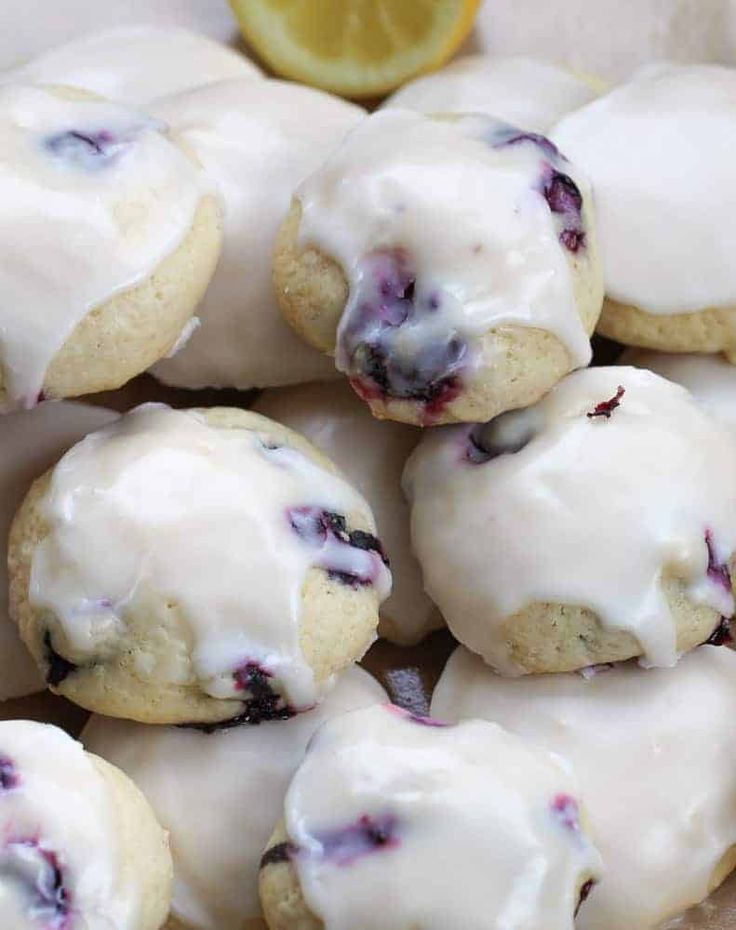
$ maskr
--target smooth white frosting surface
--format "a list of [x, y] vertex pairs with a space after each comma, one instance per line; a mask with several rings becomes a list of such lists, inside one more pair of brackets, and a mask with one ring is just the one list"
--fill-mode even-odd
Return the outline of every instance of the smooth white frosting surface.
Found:
[[568, 69], [546, 62], [524, 57], [496, 57], [474, 55], [457, 59], [438, 71], [416, 79], [398, 90], [386, 102], [383, 107], [401, 107], [431, 113], [459, 112], [466, 113], [483, 112], [524, 129], [536, 132], [545, 132], [565, 114], [582, 106], [598, 95], [595, 89]]
[[287, 792], [285, 808], [287, 832], [297, 850], [291, 855], [307, 905], [324, 923], [327, 930], [404, 930], [407, 926], [441, 930], [458, 926], [469, 930], [571, 928], [581, 885], [599, 872], [599, 857], [580, 826], [576, 781], [559, 760], [496, 726], [477, 719], [447, 728], [387, 704], [333, 718], [316, 734]]
[[0, 734], [0, 921], [7, 930], [122, 930], [138, 930], [140, 899], [136, 887], [121, 884], [121, 851], [115, 831], [112, 805], [116, 802], [106, 782], [80, 744], [57, 727], [28, 721], [1, 721]]
[[105, 101], [68, 99], [46, 89], [19, 85], [0, 85], [0, 255], [0, 294], [0, 359], [10, 406], [27, 407], [36, 404], [49, 363], [88, 312], [145, 280], [167, 256], [176, 250], [190, 230], [197, 206], [206, 190], [203, 173], [164, 135], [161, 125], [141, 113]]
[[701, 404], [726, 425], [736, 431], [736, 367], [728, 362], [722, 356], [679, 353], [663, 353], [640, 350], [627, 350], [621, 360], [622, 363], [648, 369], [686, 387]]
[[546, 142], [482, 114], [439, 121], [408, 110], [386, 109], [365, 119], [317, 172], [299, 186], [295, 195], [302, 203], [301, 245], [315, 245], [340, 263], [349, 281], [350, 296], [338, 328], [336, 366], [358, 378], [366, 367], [358, 356], [367, 349], [389, 359], [394, 396], [414, 397], [411, 392], [429, 380], [479, 364], [472, 342], [502, 323], [536, 327], [553, 332], [566, 345], [575, 364], [588, 364], [591, 349], [575, 301], [571, 268], [561, 238], [568, 232], [587, 235], [579, 209], [572, 215], [554, 211], [545, 198], [547, 185], [562, 177], [575, 186], [581, 203], [589, 188], [579, 173]]
[[14, 515], [31, 483], [65, 451], [88, 432], [109, 422], [116, 414], [103, 408], [70, 402], [44, 403], [32, 411], [5, 415], [0, 420], [0, 701], [22, 696], [45, 689], [44, 681], [8, 615], [7, 540]]
[[[128, 611], [150, 610], [150, 598], [176, 604], [191, 636], [191, 670], [202, 691], [216, 698], [246, 698], [254, 669], [267, 675], [295, 711], [312, 707], [326, 683], [318, 686], [300, 645], [302, 587], [311, 566], [349, 574], [358, 583], [375, 584], [382, 597], [390, 591], [390, 575], [377, 552], [349, 546], [319, 523], [322, 512], [371, 514], [364, 500], [345, 480], [311, 461], [304, 453], [269, 440], [269, 422], [264, 420], [263, 429], [208, 426], [203, 412], [175, 410], [148, 403], [88, 437], [67, 453], [53, 471], [50, 488], [41, 505], [50, 531], [34, 551], [29, 596], [33, 606], [53, 612], [70, 659], [84, 661], [102, 655], [113, 655], [126, 631], [125, 618]], [[148, 675], [146, 648], [142, 649], [137, 674]], [[152, 630], [149, 649], [158, 648]]]
[[461, 647], [453, 654], [437, 686], [431, 712], [449, 719], [483, 716], [566, 758], [576, 772], [592, 835], [603, 859], [604, 877], [580, 911], [577, 923], [579, 930], [648, 930], [704, 898], [709, 892], [712, 875], [724, 853], [736, 842], [736, 784], [732, 778], [736, 761], [736, 733], [732, 724], [736, 710], [736, 653], [723, 647], [704, 646], [684, 656], [675, 669], [642, 670], [630, 663], [602, 670], [587, 679], [575, 673], [504, 679], [492, 673], [480, 659]]
[[175, 871], [172, 915], [194, 930], [241, 930], [243, 923], [261, 917], [257, 883], [260, 859], [281, 812], [286, 789], [312, 735], [322, 723], [336, 715], [386, 700], [385, 691], [368, 673], [354, 666], [339, 676], [335, 688], [318, 707], [288, 721], [265, 722], [256, 727], [243, 726], [210, 734], [174, 727], [149, 726], [93, 715], [81, 738], [87, 748], [123, 769], [145, 793], [161, 824], [168, 830]]
[[375, 515], [380, 537], [389, 559], [393, 582], [392, 593], [382, 606], [382, 615], [391, 619], [385, 633], [399, 642], [414, 643], [442, 623], [438, 611], [424, 592], [420, 568], [411, 550], [408, 507], [401, 490], [401, 476], [406, 460], [421, 436], [417, 429], [402, 424], [375, 419], [345, 383], [333, 384], [314, 384], [265, 392], [252, 407], [255, 411], [283, 423], [304, 435], [332, 459], [367, 499]]
[[[425, 437], [407, 464], [404, 481], [412, 503], [412, 537], [428, 591], [458, 639], [504, 673], [517, 674], [504, 633], [504, 622], [520, 609], [538, 602], [582, 606], [594, 610], [606, 627], [627, 631], [639, 640], [646, 664], [666, 666], [676, 662], [676, 626], [660, 583], [668, 568], [683, 580], [685, 596], [730, 618], [735, 607], [727, 570], [736, 550], [736, 440], [681, 387], [647, 371], [626, 367], [590, 368], [567, 376], [542, 401], [527, 410], [503, 415], [483, 430], [465, 426], [434, 431]], [[586, 415], [616, 395], [619, 385], [625, 391], [611, 417]], [[483, 462], [472, 436], [494, 457]]]
[[155, 102], [152, 113], [166, 122], [177, 139], [195, 154], [217, 186], [223, 205], [224, 227], [223, 253], [214, 277], [197, 312], [202, 324], [182, 351], [154, 367], [155, 375], [170, 384], [195, 388], [206, 386], [249, 388], [294, 383], [334, 376], [334, 365], [323, 354], [310, 347], [293, 332], [279, 312], [272, 284], [271, 267], [276, 232], [288, 211], [294, 189], [365, 115], [363, 109], [317, 90], [281, 81], [245, 79], [218, 83]]
[[605, 272], [607, 296], [654, 314], [675, 314], [736, 305], [736, 267], [732, 261], [736, 238], [730, 218], [736, 208], [736, 192], [730, 156], [736, 145], [736, 70], [713, 65], [681, 66], [659, 64], [640, 69], [630, 81], [562, 120], [551, 134], [555, 142], [589, 177], [595, 191], [598, 231]]
[[193, 87], [221, 80], [260, 76], [260, 69], [239, 52], [206, 36], [185, 29], [148, 26], [125, 26], [86, 34], [45, 52], [14, 69], [0, 74], [0, 81], [13, 80], [26, 83], [65, 85], [79, 87], [118, 102], [135, 106], [145, 104], [160, 96], [177, 93]]

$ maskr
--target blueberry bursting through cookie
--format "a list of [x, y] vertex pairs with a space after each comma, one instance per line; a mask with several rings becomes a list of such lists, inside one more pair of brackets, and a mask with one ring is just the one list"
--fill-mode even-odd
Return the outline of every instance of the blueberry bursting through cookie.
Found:
[[35, 838], [8, 841], [0, 851], [0, 875], [19, 884], [27, 898], [29, 912], [38, 923], [40, 930], [71, 930], [71, 896], [65, 885], [63, 871], [56, 854], [43, 848]]
[[[379, 250], [364, 258], [358, 296], [338, 337], [338, 354], [342, 358], [354, 389], [365, 400], [408, 400], [422, 406], [422, 423], [430, 426], [448, 405], [463, 392], [463, 373], [471, 363], [469, 344], [460, 332], [453, 330], [438, 336], [431, 319], [441, 313], [446, 302], [458, 299], [440, 289], [428, 291], [420, 285], [412, 257], [405, 248]], [[544, 198], [556, 222], [559, 240], [564, 248], [575, 255], [587, 246], [582, 214], [583, 197], [575, 182], [563, 169], [567, 162], [551, 141], [538, 134], [521, 132], [513, 127], [499, 127], [494, 119], [489, 142], [496, 149], [522, 144], [536, 145], [544, 157], [541, 174], [535, 188]]]
[[[365, 856], [385, 850], [394, 849], [400, 845], [397, 818], [389, 814], [375, 816], [364, 814], [354, 823], [340, 828], [319, 833], [314, 837], [320, 846], [319, 857], [336, 866], [342, 867], [351, 865]], [[260, 864], [261, 868], [289, 861], [299, 854], [299, 849], [294, 843], [282, 842], [265, 851]]]

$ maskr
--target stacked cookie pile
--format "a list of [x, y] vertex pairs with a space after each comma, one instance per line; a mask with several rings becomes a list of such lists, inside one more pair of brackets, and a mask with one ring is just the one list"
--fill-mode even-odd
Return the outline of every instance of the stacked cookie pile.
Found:
[[[736, 131], [736, 73], [716, 66], [651, 66], [611, 91], [559, 68], [525, 59], [468, 59], [408, 86], [374, 113], [316, 90], [266, 78], [240, 55], [186, 32], [130, 28], [85, 38], [0, 75], [0, 294], [0, 522], [7, 545], [0, 698], [20, 698], [45, 688], [91, 713], [78, 742], [50, 724], [7, 719], [0, 723], [0, 918], [14, 930], [326, 930], [652, 928], [707, 898], [736, 865], [736, 735], [736, 656], [729, 648], [736, 552], [736, 283], [731, 266], [729, 144]], [[409, 648], [446, 624], [458, 644], [425, 711], [390, 704], [382, 685], [358, 664], [379, 637]], [[611, 341], [594, 360], [595, 331], [632, 349], [619, 365]], [[417, 665], [423, 652], [408, 648], [402, 666]]]

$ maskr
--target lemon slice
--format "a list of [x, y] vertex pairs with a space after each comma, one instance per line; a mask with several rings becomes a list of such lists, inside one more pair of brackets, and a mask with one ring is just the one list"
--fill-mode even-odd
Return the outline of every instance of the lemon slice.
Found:
[[351, 97], [370, 97], [387, 93], [411, 78], [438, 67], [450, 57], [470, 31], [481, 0], [230, 0], [244, 36], [277, 74]]

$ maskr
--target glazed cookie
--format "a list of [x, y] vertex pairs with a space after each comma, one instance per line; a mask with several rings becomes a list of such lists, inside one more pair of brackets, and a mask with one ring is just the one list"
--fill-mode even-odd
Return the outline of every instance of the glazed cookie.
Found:
[[91, 97], [83, 91], [0, 84], [0, 200], [0, 251], [4, 257], [0, 273], [0, 408], [31, 407], [42, 397], [65, 397], [118, 387], [167, 353], [180, 338], [213, 273], [220, 247], [219, 210], [201, 169], [166, 137], [161, 125], [141, 113]]
[[167, 915], [171, 898], [172, 865], [167, 839], [144, 796], [128, 778], [114, 766], [84, 751], [81, 745], [55, 726], [27, 721], [0, 721], [0, 923], [5, 930], [130, 930], [159, 930]]
[[283, 719], [314, 706], [332, 684], [333, 674], [362, 656], [375, 637], [379, 604], [390, 591], [390, 577], [368, 505], [326, 458], [296, 433], [253, 413], [225, 408], [180, 412], [148, 403], [84, 439], [32, 487], [12, 526], [9, 555], [11, 613], [52, 689], [91, 710], [151, 723], [257, 723], [265, 719]]
[[297, 188], [292, 209], [279, 234], [274, 260], [274, 281], [281, 308], [288, 321], [310, 343], [336, 356], [336, 364], [376, 416], [422, 425], [481, 419], [536, 401], [566, 373], [590, 361], [589, 337], [600, 311], [602, 291], [588, 183], [548, 140], [483, 115], [431, 117], [391, 108], [374, 114], [354, 130], [326, 164]]
[[733, 723], [736, 706], [736, 655], [732, 650], [704, 647], [684, 657], [676, 668], [642, 671], [631, 663], [606, 667], [587, 677], [576, 674], [532, 676], [517, 680], [502, 679], [462, 647], [451, 658], [434, 693], [432, 712], [453, 720], [476, 716], [491, 720], [567, 759], [574, 767], [589, 817], [592, 834], [603, 858], [604, 879], [578, 916], [578, 930], [649, 930], [705, 898], [729, 874], [736, 860], [736, 786], [732, 776], [736, 762], [736, 734]]
[[600, 858], [588, 839], [572, 775], [560, 760], [496, 726], [479, 720], [448, 726], [389, 705], [381, 705], [336, 717], [324, 725], [314, 737], [285, 797], [285, 817], [264, 854], [260, 886], [262, 905], [270, 930], [353, 930], [385, 930], [466, 928], [472, 930], [573, 929], [574, 914], [599, 875]]
[[376, 421], [345, 384], [313, 384], [299, 387], [265, 392], [254, 405], [253, 410], [282, 423], [304, 435], [333, 460], [366, 498], [373, 509], [391, 567], [393, 582], [392, 592], [381, 608], [380, 635], [402, 645], [413, 645], [431, 631], [444, 625], [438, 610], [424, 592], [420, 568], [411, 550], [408, 507], [401, 491], [401, 476], [406, 460], [418, 441], [421, 433], [402, 424]]
[[726, 425], [736, 432], [736, 367], [718, 355], [672, 354], [638, 350], [627, 350], [621, 360], [623, 364], [648, 369], [682, 385], [690, 391], [697, 400]]
[[88, 34], [45, 52], [11, 71], [0, 73], [0, 82], [15, 81], [26, 83], [75, 86], [121, 103], [136, 106], [145, 104], [160, 96], [177, 93], [220, 80], [259, 77], [262, 72], [240, 53], [203, 35], [179, 28], [163, 28], [152, 26], [126, 26]]
[[460, 58], [440, 70], [416, 79], [397, 91], [385, 102], [384, 107], [400, 107], [430, 113], [485, 113], [531, 132], [544, 133], [563, 116], [594, 99], [604, 88], [592, 79], [580, 77], [563, 67], [525, 57], [493, 57], [475, 55]]
[[45, 689], [45, 683], [7, 613], [8, 590], [6, 545], [12, 519], [32, 480], [37, 477], [67, 449], [91, 430], [101, 427], [116, 415], [106, 409], [69, 402], [56, 404], [45, 403], [30, 412], [11, 414], [0, 418], [0, 542], [0, 701], [29, 694]]
[[594, 187], [607, 297], [598, 327], [600, 332], [623, 343], [676, 352], [725, 352], [736, 361], [736, 267], [732, 260], [736, 239], [730, 240], [733, 212], [736, 208], [736, 187], [729, 153], [736, 145], [736, 70], [712, 65], [689, 66], [657, 65], [644, 68], [628, 82], [561, 121], [553, 133], [554, 140], [588, 174]]
[[287, 213], [293, 190], [365, 115], [361, 108], [315, 89], [279, 81], [247, 80], [221, 82], [157, 102], [150, 112], [164, 120], [180, 143], [195, 154], [218, 187], [224, 207], [224, 252], [212, 282], [197, 312], [201, 325], [187, 345], [172, 358], [159, 363], [153, 373], [167, 384], [192, 388], [209, 386], [248, 389], [330, 378], [338, 375], [331, 361], [299, 339], [279, 314], [271, 278], [271, 259], [277, 230]]
[[458, 427], [429, 434], [409, 459], [403, 480], [412, 504], [412, 537], [427, 589], [458, 639], [503, 674], [558, 672], [639, 656], [645, 665], [672, 666], [681, 653], [723, 633], [722, 624], [734, 614], [731, 574], [736, 556], [736, 441], [686, 390], [650, 372], [627, 367], [592, 368], [569, 375], [537, 406], [504, 415], [484, 426]]
[[[169, 831], [174, 864], [174, 893], [169, 925], [193, 930], [253, 930], [264, 927], [258, 895], [258, 874], [261, 854], [282, 811], [286, 789], [312, 735], [321, 724], [335, 715], [387, 700], [384, 690], [368, 673], [354, 666], [341, 674], [335, 687], [320, 706], [284, 723], [266, 722], [258, 727], [242, 727], [209, 734], [174, 727], [154, 727], [94, 715], [81, 737], [87, 748], [123, 769], [144, 791], [163, 826]], [[201, 817], [203, 803], [208, 814]]]

